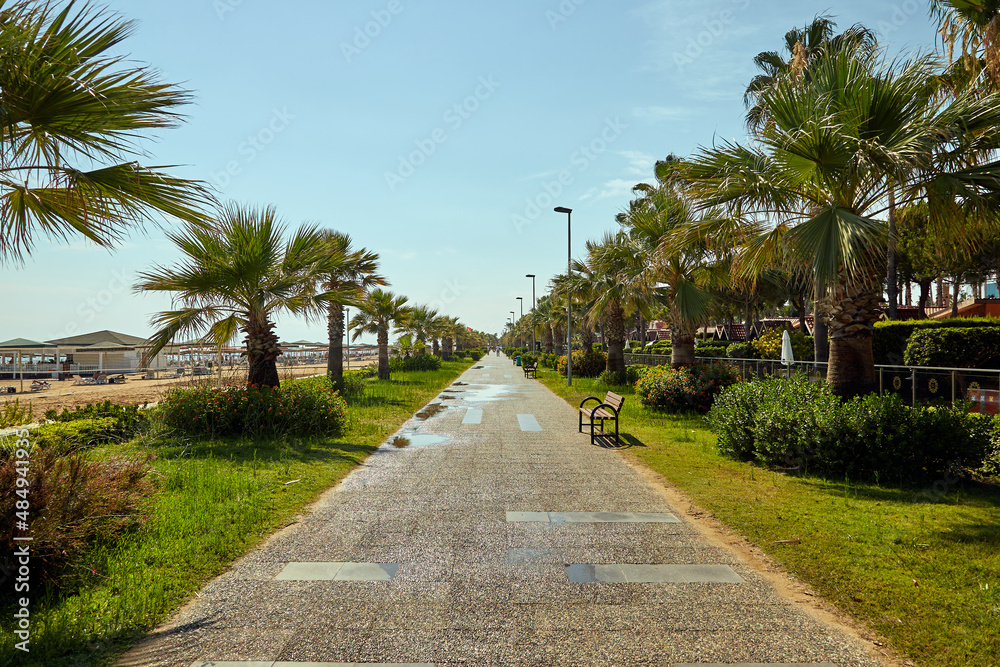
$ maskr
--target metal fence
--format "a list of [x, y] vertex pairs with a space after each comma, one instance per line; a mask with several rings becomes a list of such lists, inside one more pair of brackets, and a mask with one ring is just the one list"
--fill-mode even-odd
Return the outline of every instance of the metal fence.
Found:
[[[949, 404], [953, 406], [960, 400], [970, 400], [980, 412], [996, 414], [1000, 403], [1000, 369], [979, 369], [885, 365], [875, 365], [880, 393], [898, 393], [912, 405], [923, 404]], [[725, 363], [736, 367], [744, 378], [762, 378], [770, 376], [786, 377], [796, 373], [805, 373], [811, 380], [820, 381], [826, 379], [826, 362], [800, 361], [787, 366], [778, 360], [742, 359], [711, 357], [697, 357], [698, 361], [709, 363]], [[626, 363], [647, 366], [670, 365], [670, 355], [625, 354]]]

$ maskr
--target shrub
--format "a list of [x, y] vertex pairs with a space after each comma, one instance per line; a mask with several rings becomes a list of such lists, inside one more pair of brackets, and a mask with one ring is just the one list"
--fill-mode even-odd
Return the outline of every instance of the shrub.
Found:
[[672, 351], [672, 342], [669, 340], [657, 340], [651, 342], [646, 345], [643, 351], [644, 354], [665, 355], [670, 355]]
[[759, 358], [756, 350], [751, 343], [743, 342], [735, 342], [726, 347], [726, 355], [728, 358], [739, 359], [755, 359]]
[[29, 424], [33, 421], [33, 407], [29, 400], [26, 405], [22, 406], [19, 398], [15, 398], [13, 401], [9, 401], [0, 406], [0, 428], [5, 428]]
[[940, 320], [882, 321], [875, 324], [873, 335], [873, 351], [876, 364], [903, 365], [905, 352], [910, 337], [914, 331], [932, 329], [994, 327], [1000, 327], [1000, 318], [951, 318]]
[[592, 343], [591, 347], [594, 352], [600, 352], [607, 353], [607, 348], [604, 343]]
[[646, 406], [673, 412], [694, 411], [703, 413], [708, 411], [717, 394], [724, 388], [737, 381], [739, 377], [734, 368], [719, 364], [698, 363], [677, 369], [667, 366], [659, 366], [651, 369], [638, 379], [635, 386], [635, 393], [640, 403]]
[[522, 367], [535, 364], [536, 365], [538, 364], [539, 358], [533, 354], [527, 353], [522, 355], [521, 359], [522, 363]]
[[116, 432], [114, 419], [108, 417], [96, 417], [79, 419], [64, 423], [45, 424], [33, 430], [31, 441], [38, 447], [51, 450], [61, 455], [69, 454], [74, 451], [92, 448], [109, 442], [126, 440], [130, 437], [121, 436]]
[[480, 348], [473, 348], [468, 351], [468, 356], [470, 356], [473, 361], [478, 361], [485, 355], [485, 351]]
[[853, 479], [914, 482], [935, 480], [956, 467], [982, 468], [993, 445], [993, 424], [990, 419], [958, 409], [909, 407], [895, 394], [863, 396], [844, 402], [834, 396], [826, 383], [812, 383], [801, 375], [791, 379], [770, 378], [731, 387], [719, 395], [706, 421], [717, 435], [720, 452], [738, 460], [756, 460], [770, 467], [794, 468]]
[[[750, 343], [756, 354], [749, 358], [772, 359], [776, 360], [781, 358], [783, 333], [786, 329], [772, 328]], [[814, 359], [814, 351], [813, 338], [799, 331], [790, 331], [790, 336], [795, 361], [810, 361]]]
[[341, 434], [346, 417], [346, 403], [326, 376], [283, 383], [279, 388], [259, 387], [233, 387], [217, 389], [207, 387], [177, 388], [167, 394], [159, 409], [160, 418], [166, 426], [189, 435], [273, 437], [286, 435], [299, 436], [319, 435], [324, 436]]
[[[573, 352], [573, 373], [574, 377], [597, 377], [606, 368], [607, 362], [607, 355], [601, 352], [577, 350]], [[558, 366], [559, 373], [564, 376], [567, 374], [567, 356], [564, 355], [559, 357]]]
[[705, 345], [703, 346], [696, 347], [695, 352], [698, 357], [718, 358], [723, 358], [727, 356], [727, 348], [724, 346], [719, 346]]
[[44, 413], [47, 420], [63, 423], [91, 419], [109, 419], [113, 422], [109, 439], [127, 440], [148, 429], [150, 420], [145, 404], [141, 405], [128, 405], [116, 404], [108, 400], [102, 403], [97, 403], [80, 406], [72, 410], [64, 409], [60, 414], [54, 409], [49, 409]]
[[990, 327], [964, 328], [944, 328], [915, 330], [909, 337], [904, 356], [905, 365], [968, 368], [1000, 368], [1000, 326], [994, 328]]
[[558, 368], [561, 357], [559, 355], [552, 353], [546, 353], [541, 356], [541, 361], [540, 362], [543, 367], [555, 370]]
[[31, 591], [39, 590], [38, 584], [58, 584], [67, 575], [77, 571], [86, 571], [87, 567], [72, 567], [82, 565], [89, 546], [98, 542], [110, 542], [141, 525], [148, 519], [149, 501], [154, 489], [149, 474], [149, 456], [127, 458], [115, 457], [89, 462], [83, 455], [61, 456], [54, 451], [36, 447], [31, 456], [27, 487], [18, 486], [17, 455], [0, 459], [0, 542], [4, 548], [3, 565], [11, 565], [10, 556], [21, 542], [15, 542], [13, 538], [26, 532], [16, 529], [18, 489], [26, 489], [30, 504], [29, 532], [31, 536]]
[[644, 372], [646, 367], [632, 365], [628, 365], [624, 371], [614, 371], [604, 370], [598, 377], [598, 382], [606, 386], [611, 387], [634, 386]]
[[404, 358], [394, 357], [389, 359], [389, 366], [390, 372], [403, 372], [430, 371], [439, 370], [442, 362], [439, 358], [431, 354], [422, 354]]
[[[359, 371], [344, 371], [343, 376], [342, 388], [341, 392], [344, 396], [359, 397], [363, 395], [367, 385], [366, 381], [366, 374], [360, 369]], [[377, 375], [377, 366], [376, 368], [376, 377]]]

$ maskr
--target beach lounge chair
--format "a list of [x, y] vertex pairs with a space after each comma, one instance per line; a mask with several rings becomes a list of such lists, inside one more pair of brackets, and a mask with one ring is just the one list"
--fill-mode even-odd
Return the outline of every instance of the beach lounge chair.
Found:
[[83, 385], [94, 384], [95, 382], [93, 378], [84, 378], [79, 375], [73, 375], [74, 382], [72, 383], [75, 385]]
[[33, 380], [31, 383], [30, 388], [31, 391], [40, 391], [50, 389], [51, 385], [46, 381]]
[[94, 379], [94, 383], [99, 385], [108, 384], [108, 378], [107, 374], [97, 374], [96, 378]]

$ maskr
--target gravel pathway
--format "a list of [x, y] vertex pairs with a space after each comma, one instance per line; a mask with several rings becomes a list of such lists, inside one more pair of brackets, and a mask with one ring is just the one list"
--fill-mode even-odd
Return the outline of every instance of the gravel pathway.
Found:
[[294, 525], [278, 533], [205, 588], [196, 601], [128, 653], [120, 664], [234, 667], [366, 664], [473, 665], [798, 665], [856, 667], [877, 665], [855, 640], [804, 615], [777, 594], [767, 580], [729, 550], [711, 545], [614, 451], [591, 445], [588, 435], [575, 432], [576, 411], [504, 358], [490, 355], [434, 400], [440, 407], [422, 411]]

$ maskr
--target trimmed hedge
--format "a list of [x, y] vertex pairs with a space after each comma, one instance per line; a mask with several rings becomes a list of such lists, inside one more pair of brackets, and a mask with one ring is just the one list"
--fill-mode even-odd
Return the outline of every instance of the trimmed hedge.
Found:
[[905, 353], [909, 338], [914, 331], [930, 329], [959, 328], [1000, 327], [1000, 318], [972, 317], [974, 318], [952, 318], [941, 320], [911, 320], [898, 322], [888, 321], [880, 321], [875, 324], [873, 335], [873, 351], [876, 364], [904, 365]]
[[897, 394], [869, 395], [844, 402], [832, 394], [827, 383], [810, 382], [803, 374], [791, 379], [770, 378], [731, 386], [719, 395], [705, 420], [718, 436], [718, 447], [723, 454], [739, 460], [756, 461], [773, 468], [792, 469], [858, 480], [912, 483], [932, 481], [957, 468], [981, 469], [993, 449], [993, 423], [990, 417], [944, 408], [911, 408]]
[[442, 362], [440, 358], [431, 354], [421, 354], [405, 358], [391, 357], [389, 361], [389, 366], [390, 372], [434, 371], [439, 370]]
[[750, 342], [736, 342], [729, 345], [726, 349], [726, 354], [728, 358], [739, 359], [758, 359], [759, 356], [755, 347]]
[[1000, 327], [979, 327], [977, 328], [955, 328], [919, 329], [911, 334], [905, 350], [904, 361], [906, 365], [919, 366], [1000, 369]]
[[697, 357], [720, 358], [725, 358], [727, 355], [727, 347], [715, 345], [705, 345], [695, 347], [695, 353]]

